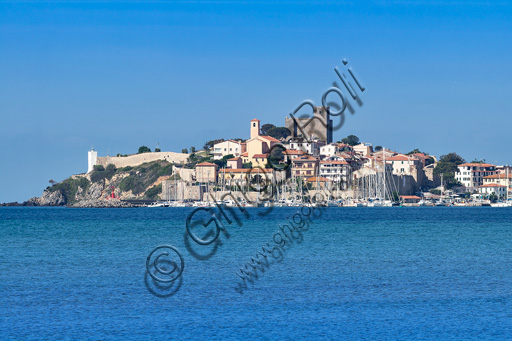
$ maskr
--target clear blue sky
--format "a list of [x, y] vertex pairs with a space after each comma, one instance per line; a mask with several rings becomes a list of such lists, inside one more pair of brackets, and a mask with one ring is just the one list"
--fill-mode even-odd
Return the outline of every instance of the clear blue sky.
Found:
[[263, 122], [284, 126], [284, 117], [306, 98], [320, 103], [321, 94], [337, 79], [333, 69], [346, 57], [367, 88], [362, 97], [364, 105], [346, 117], [344, 127], [335, 133], [335, 140], [354, 133], [364, 141], [403, 152], [416, 148], [438, 156], [455, 150], [467, 160], [485, 159], [489, 162], [512, 163], [510, 150], [512, 75], [512, 6], [510, 2], [452, 1], [300, 1], [211, 1], [142, 1], [120, 2], [96, 1], [0, 1], [0, 157], [0, 202], [21, 201], [41, 194], [50, 179], [62, 180], [70, 175], [87, 171], [87, 150], [94, 146], [100, 156], [134, 152], [142, 145], [173, 152], [192, 146], [201, 147], [205, 141], [217, 138], [249, 137], [249, 120], [256, 117]]

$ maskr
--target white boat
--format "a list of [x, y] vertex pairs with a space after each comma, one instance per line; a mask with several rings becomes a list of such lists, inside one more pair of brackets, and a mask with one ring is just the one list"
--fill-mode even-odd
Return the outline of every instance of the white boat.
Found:
[[146, 206], [150, 208], [165, 207], [165, 204], [161, 202], [157, 202], [153, 203], [149, 205]]

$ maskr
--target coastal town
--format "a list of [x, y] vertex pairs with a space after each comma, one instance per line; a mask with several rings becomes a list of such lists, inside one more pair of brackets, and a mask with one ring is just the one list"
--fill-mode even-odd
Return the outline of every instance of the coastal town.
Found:
[[[509, 166], [489, 164], [482, 160], [467, 162], [455, 153], [450, 153], [439, 158], [416, 149], [406, 153], [391, 150], [381, 146], [359, 140], [358, 136], [350, 135], [338, 142], [333, 141], [332, 121], [329, 114], [329, 108], [315, 107], [313, 118], [293, 119], [286, 117], [284, 127], [277, 127], [271, 124], [261, 125], [257, 118], [248, 121], [249, 139], [219, 139], [207, 142], [201, 150], [183, 148], [182, 153], [153, 151], [143, 145], [138, 154], [98, 157], [96, 150], [89, 151], [87, 176], [104, 167], [127, 168], [136, 167], [149, 162], [164, 161], [174, 164], [172, 174], [161, 177], [150, 186], [157, 195], [152, 197], [151, 207], [174, 206], [210, 206], [220, 202], [225, 205], [262, 206], [294, 206], [311, 205], [361, 207], [406, 206], [511, 206], [509, 199], [512, 170]], [[133, 200], [133, 193], [124, 190], [122, 185], [106, 193], [109, 199]]]

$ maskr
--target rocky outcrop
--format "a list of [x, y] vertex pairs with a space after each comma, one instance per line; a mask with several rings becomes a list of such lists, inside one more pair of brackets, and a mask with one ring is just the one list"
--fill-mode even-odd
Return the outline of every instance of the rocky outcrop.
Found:
[[38, 199], [38, 205], [41, 206], [61, 206], [66, 205], [66, 199], [60, 190], [51, 192], [49, 191], [44, 191], [42, 196]]
[[160, 183], [172, 175], [173, 165], [166, 161], [159, 160], [134, 167], [128, 167], [117, 169], [111, 163], [106, 167], [98, 168], [87, 174], [77, 174], [47, 188], [40, 198], [30, 200], [24, 203], [28, 205], [51, 206], [88, 207], [135, 207], [134, 205], [120, 200], [157, 200], [161, 194], [161, 187], [155, 189]]

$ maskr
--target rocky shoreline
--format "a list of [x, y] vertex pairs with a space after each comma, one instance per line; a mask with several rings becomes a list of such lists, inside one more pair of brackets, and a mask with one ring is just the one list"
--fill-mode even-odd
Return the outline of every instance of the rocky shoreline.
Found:
[[57, 207], [80, 208], [130, 208], [141, 207], [144, 205], [136, 204], [119, 200], [93, 199], [89, 200], [85, 200], [72, 204], [68, 205], [60, 204], [50, 204], [42, 205], [38, 203], [38, 198], [36, 197], [22, 203], [15, 202], [7, 203], [0, 203], [0, 207]]

